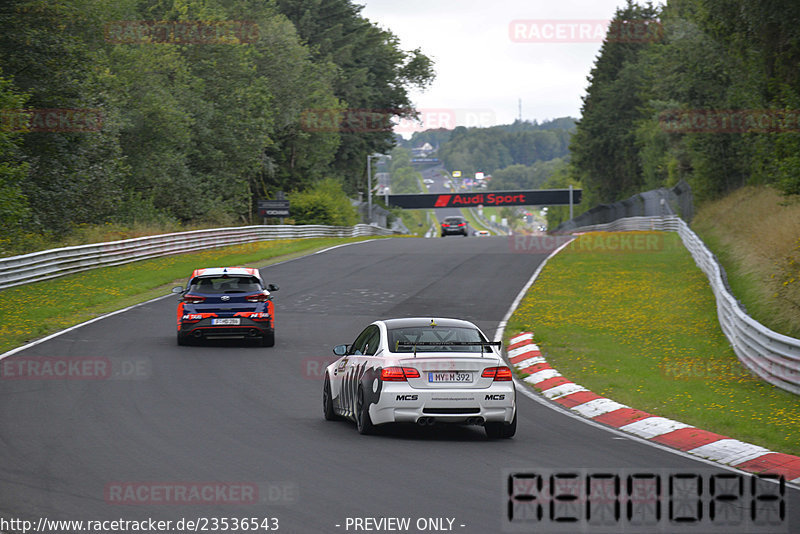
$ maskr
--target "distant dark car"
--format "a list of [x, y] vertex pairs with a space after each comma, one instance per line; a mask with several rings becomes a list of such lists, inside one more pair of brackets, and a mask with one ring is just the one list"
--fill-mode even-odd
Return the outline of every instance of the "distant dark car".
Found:
[[270, 292], [278, 290], [277, 286], [273, 284], [265, 285], [257, 269], [237, 267], [195, 269], [185, 288], [175, 287], [172, 292], [181, 294], [181, 301], [177, 308], [177, 345], [187, 345], [192, 341], [206, 339], [243, 338], [260, 339], [262, 345], [270, 347], [275, 345], [274, 307]]
[[451, 216], [444, 219], [441, 223], [441, 236], [444, 237], [448, 235], [459, 235], [468, 236], [468, 224], [465, 218], [460, 216]]

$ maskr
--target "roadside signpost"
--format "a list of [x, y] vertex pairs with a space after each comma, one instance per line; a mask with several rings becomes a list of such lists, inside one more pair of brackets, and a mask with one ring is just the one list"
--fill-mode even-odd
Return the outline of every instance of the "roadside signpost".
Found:
[[258, 200], [258, 214], [265, 219], [271, 217], [279, 217], [281, 220], [281, 224], [283, 224], [283, 219], [290, 216], [290, 201], [286, 199], [282, 191], [278, 193], [279, 199], [277, 200]]

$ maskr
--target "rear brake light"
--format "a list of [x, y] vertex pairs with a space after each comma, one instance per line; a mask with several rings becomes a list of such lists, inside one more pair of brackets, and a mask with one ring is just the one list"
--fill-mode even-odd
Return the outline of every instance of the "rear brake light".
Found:
[[381, 381], [405, 381], [409, 378], [419, 378], [420, 374], [416, 369], [408, 367], [388, 367], [381, 370]]
[[461, 226], [465, 226], [466, 223], [460, 223], [458, 224], [459, 228]]
[[509, 367], [501, 366], [503, 367], [492, 367], [484, 369], [481, 375], [484, 378], [491, 378], [495, 381], [512, 381], [512, 373]]
[[270, 296], [268, 294], [264, 293], [260, 293], [256, 294], [250, 295], [246, 297], [246, 301], [249, 302], [255, 303], [256, 302], [266, 302], [270, 300]]
[[205, 302], [206, 298], [202, 296], [188, 294], [183, 296], [183, 302], [186, 303], [195, 304]]

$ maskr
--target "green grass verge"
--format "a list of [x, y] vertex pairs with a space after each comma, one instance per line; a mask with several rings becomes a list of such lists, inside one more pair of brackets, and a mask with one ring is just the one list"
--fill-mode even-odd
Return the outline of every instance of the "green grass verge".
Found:
[[427, 214], [430, 212], [430, 220], [434, 221], [436, 220], [432, 210], [410, 209], [403, 209], [400, 213], [400, 217], [405, 225], [412, 234], [418, 237], [424, 237], [430, 227]]
[[484, 225], [477, 217], [473, 209], [475, 208], [466, 208], [461, 210], [462, 215], [468, 220], [469, 226], [472, 230], [488, 230], [491, 235], [496, 235], [496, 231]]
[[120, 266], [96, 269], [47, 281], [24, 285], [3, 290], [0, 300], [0, 353], [49, 334], [109, 312], [163, 295], [176, 285], [182, 285], [195, 268], [218, 266], [243, 266], [260, 267], [301, 256], [331, 246], [370, 239], [371, 238], [323, 238], [265, 241], [140, 261]]
[[640, 232], [657, 245], [624, 252], [611, 252], [595, 245], [610, 244], [611, 234], [587, 234], [557, 255], [547, 265], [510, 320], [506, 332], [507, 338], [521, 331], [532, 331], [548, 362], [563, 375], [597, 393], [629, 406], [781, 452], [800, 454], [800, 404], [798, 397], [754, 377], [740, 364], [718, 324], [715, 301], [708, 282], [675, 233]]
[[800, 337], [800, 198], [787, 199], [769, 186], [749, 186], [740, 189], [718, 200], [706, 203], [698, 211], [691, 226], [716, 256], [726, 272], [732, 293], [743, 303], [749, 315], [772, 330], [793, 337]]
[[761, 299], [765, 288], [762, 279], [762, 275], [748, 270], [738, 259], [723, 243], [723, 238], [712, 230], [705, 230], [696, 232], [716, 258], [725, 271], [729, 287], [733, 295], [743, 303], [748, 314], [755, 319], [770, 328], [781, 333], [795, 337], [800, 335], [800, 330], [796, 327], [790, 330], [783, 328], [773, 320], [773, 313], [775, 306]]
[[498, 209], [494, 207], [490, 207], [484, 206], [483, 211], [484, 217], [485, 217], [490, 220], [492, 215], [495, 215], [496, 219], [496, 222], [499, 223], [500, 221], [500, 216], [499, 209]]
[[[494, 215], [496, 224], [501, 224], [503, 217], [502, 211], [509, 208], [504, 208], [490, 207], [484, 206], [483, 210], [483, 214], [486, 219], [491, 221], [492, 214]], [[523, 226], [521, 219], [515, 218], [508, 218], [507, 222], [508, 222], [510, 227], [516, 229]]]

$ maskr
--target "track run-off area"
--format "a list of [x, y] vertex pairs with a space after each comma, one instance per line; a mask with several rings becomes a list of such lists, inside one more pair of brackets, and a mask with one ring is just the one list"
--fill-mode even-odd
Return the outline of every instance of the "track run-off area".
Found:
[[[480, 427], [383, 426], [374, 436], [360, 436], [351, 422], [325, 422], [321, 407], [322, 368], [335, 359], [331, 347], [352, 341], [365, 325], [377, 319], [410, 316], [453, 317], [472, 321], [491, 337], [545, 256], [517, 251], [508, 238], [384, 239], [342, 246], [261, 269], [265, 281], [281, 287], [275, 294], [276, 344], [272, 349], [237, 341], [220, 341], [180, 348], [175, 343], [175, 295], [158, 299], [63, 333], [9, 356], [18, 360], [55, 358], [108, 363], [110, 371], [74, 379], [0, 380], [0, 518], [87, 520], [142, 519], [173, 520], [207, 518], [275, 518], [280, 532], [365, 532], [368, 518], [411, 518], [407, 531], [502, 532], [506, 524], [509, 470], [558, 472], [579, 469], [602, 469], [617, 473], [670, 471], [731, 474], [725, 470], [575, 417], [518, 391], [518, 432], [511, 440], [488, 440]], [[786, 488], [787, 521], [767, 532], [800, 532], [800, 491]]]

